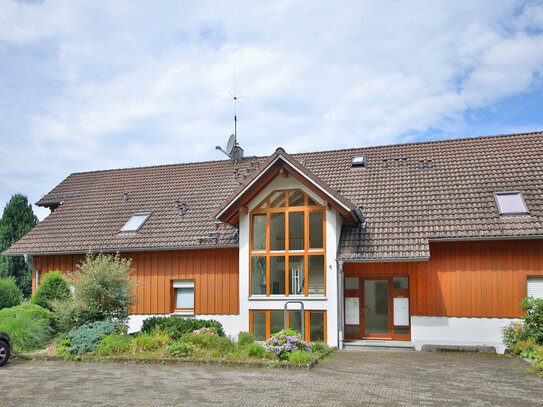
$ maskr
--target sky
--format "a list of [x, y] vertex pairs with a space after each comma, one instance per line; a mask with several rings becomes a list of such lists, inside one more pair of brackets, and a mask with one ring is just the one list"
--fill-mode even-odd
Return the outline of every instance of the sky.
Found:
[[[291, 153], [543, 130], [543, 1], [392, 1], [201, 1], [134, 0], [98, 1], [0, 0], [0, 210], [15, 192], [25, 194], [33, 204], [73, 172], [221, 159], [225, 158], [214, 146], [224, 146], [233, 129], [233, 94], [238, 95], [238, 140], [247, 155], [270, 155], [279, 145]], [[41, 220], [50, 210], [33, 206]]]

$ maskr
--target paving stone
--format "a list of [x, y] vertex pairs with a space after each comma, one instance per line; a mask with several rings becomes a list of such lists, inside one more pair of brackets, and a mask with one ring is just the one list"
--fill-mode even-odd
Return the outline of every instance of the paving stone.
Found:
[[502, 356], [484, 354], [366, 351], [342, 350], [311, 371], [275, 369], [257, 369], [163, 365], [132, 365], [118, 364], [28, 361], [10, 361], [0, 372], [0, 407], [21, 406], [171, 406], [180, 405], [203, 406], [214, 405], [237, 406], [415, 406], [528, 406], [543, 405], [543, 380], [535, 375], [525, 373], [526, 366], [521, 361]]

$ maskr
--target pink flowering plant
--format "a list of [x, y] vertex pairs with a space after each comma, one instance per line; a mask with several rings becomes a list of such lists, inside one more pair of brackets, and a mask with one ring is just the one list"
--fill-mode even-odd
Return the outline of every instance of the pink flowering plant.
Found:
[[216, 334], [215, 330], [205, 327], [200, 328], [202, 329], [194, 330], [193, 332], [194, 334], [199, 335], [214, 335]]
[[279, 332], [271, 336], [266, 342], [266, 352], [270, 353], [272, 352], [276, 354], [280, 360], [287, 360], [290, 353], [298, 351], [304, 351], [307, 353], [312, 353], [307, 343], [302, 340], [302, 335], [297, 331], [289, 329], [284, 329]]

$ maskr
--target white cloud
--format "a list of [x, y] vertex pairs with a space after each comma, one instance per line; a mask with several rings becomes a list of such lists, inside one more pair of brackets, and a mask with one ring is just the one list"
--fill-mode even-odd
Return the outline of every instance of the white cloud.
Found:
[[543, 68], [543, 3], [530, 1], [524, 5], [514, 1], [433, 2], [381, 1], [324, 2], [284, 1], [257, 3], [248, 1], [192, 3], [172, 1], [144, 2], [45, 1], [34, 5], [5, 0], [0, 4], [0, 59], [6, 62], [0, 69], [0, 147], [5, 155], [0, 166], [0, 201], [7, 202], [11, 193], [24, 192], [34, 201], [73, 171], [222, 158], [213, 146], [224, 143], [232, 130], [233, 103], [223, 101], [234, 88], [234, 72], [237, 76], [237, 94], [249, 95], [238, 108], [240, 140], [247, 154], [269, 154], [279, 145], [293, 152], [407, 141], [432, 129], [462, 129], [465, 111], [488, 107], [508, 97], [532, 91]]

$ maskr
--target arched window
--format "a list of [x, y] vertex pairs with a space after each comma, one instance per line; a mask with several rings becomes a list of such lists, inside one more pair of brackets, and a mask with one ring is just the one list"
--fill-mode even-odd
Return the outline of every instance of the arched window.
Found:
[[325, 208], [299, 189], [274, 191], [260, 203], [250, 214], [251, 223], [250, 248], [250, 295], [272, 295], [325, 296]]

